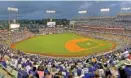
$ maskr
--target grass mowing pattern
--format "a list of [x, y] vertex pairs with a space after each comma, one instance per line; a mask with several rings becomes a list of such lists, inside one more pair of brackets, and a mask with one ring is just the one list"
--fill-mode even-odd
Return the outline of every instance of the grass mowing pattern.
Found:
[[66, 56], [71, 55], [81, 55], [79, 56], [85, 55], [96, 52], [104, 51], [113, 47], [111, 46], [114, 45], [110, 42], [105, 41], [101, 40], [93, 39], [89, 38], [89, 40], [85, 42], [80, 42], [76, 44], [83, 48], [87, 48], [87, 49], [92, 47], [95, 46], [99, 45], [101, 43], [106, 45], [102, 46], [101, 46], [91, 49], [80, 52], [72, 52], [68, 51], [65, 47], [66, 42], [68, 42], [70, 40], [83, 38], [83, 37], [73, 33], [61, 33], [63, 34], [58, 34], [46, 35], [42, 36], [44, 35], [34, 37], [34, 38], [29, 39], [16, 44], [15, 47], [15, 48], [26, 52], [39, 53], [43, 53], [57, 55], [66, 55], [64, 56], [68, 55]]

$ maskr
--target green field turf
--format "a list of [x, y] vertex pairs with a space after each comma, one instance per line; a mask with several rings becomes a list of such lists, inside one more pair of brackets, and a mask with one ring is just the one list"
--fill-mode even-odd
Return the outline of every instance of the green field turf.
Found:
[[[16, 43], [15, 48], [26, 52], [39, 53], [43, 53], [57, 55], [66, 55], [64, 56], [73, 55], [71, 56], [76, 55], [81, 55], [79, 56], [85, 55], [89, 55], [87, 54], [92, 53], [104, 51], [111, 48], [113, 44], [110, 42], [105, 41], [101, 40], [93, 39], [89, 38], [89, 40], [84, 42], [81, 42], [77, 43], [77, 45], [83, 48], [87, 48], [88, 49], [88, 50], [87, 50], [80, 52], [72, 52], [68, 51], [65, 47], [66, 42], [68, 42], [70, 40], [84, 38], [84, 37], [78, 35], [73, 33], [61, 33], [63, 34], [58, 34], [44, 35], [33, 37], [35, 38], [28, 39], [19, 43]], [[103, 46], [99, 46], [98, 45], [100, 44], [101, 43], [106, 44]], [[91, 47], [93, 47], [97, 45], [98, 47], [92, 48], [92, 50]], [[90, 49], [89, 49], [88, 48], [90, 48]]]

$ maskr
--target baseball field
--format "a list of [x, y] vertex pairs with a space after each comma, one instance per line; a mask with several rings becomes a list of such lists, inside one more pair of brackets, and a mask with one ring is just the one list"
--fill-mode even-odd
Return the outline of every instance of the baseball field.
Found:
[[63, 33], [59, 34], [55, 34], [45, 35], [41, 35], [33, 37], [27, 39], [16, 43], [11, 45], [11, 48], [18, 49], [28, 53], [37, 54], [52, 56], [60, 56], [65, 57], [63, 56], [67, 57], [74, 56], [72, 57], [77, 56], [86, 56], [92, 54], [94, 54], [100, 52], [106, 52], [112, 50], [114, 47], [115, 49], [115, 43], [108, 41], [101, 40], [90, 38], [86, 38], [82, 36], [78, 35], [74, 33]]

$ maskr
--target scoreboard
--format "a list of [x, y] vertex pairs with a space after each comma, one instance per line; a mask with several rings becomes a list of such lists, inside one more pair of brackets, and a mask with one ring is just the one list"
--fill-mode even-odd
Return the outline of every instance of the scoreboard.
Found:
[[47, 26], [50, 27], [55, 27], [56, 26], [56, 22], [47, 22]]

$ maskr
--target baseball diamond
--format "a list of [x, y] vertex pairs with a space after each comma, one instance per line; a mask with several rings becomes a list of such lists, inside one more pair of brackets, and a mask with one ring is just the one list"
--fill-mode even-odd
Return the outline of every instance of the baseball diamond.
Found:
[[43, 35], [35, 36], [22, 41], [16, 43], [11, 45], [11, 48], [13, 48], [21, 50], [25, 52], [30, 53], [45, 55], [52, 56], [66, 56], [64, 57], [73, 56], [71, 57], [78, 56], [86, 56], [90, 54], [94, 54], [94, 53], [110, 51], [110, 50], [114, 49], [116, 44], [112, 42], [108, 41], [101, 40], [90, 38], [86, 38], [82, 36], [78, 35], [74, 33], [60, 33], [62, 34], [57, 34]]

